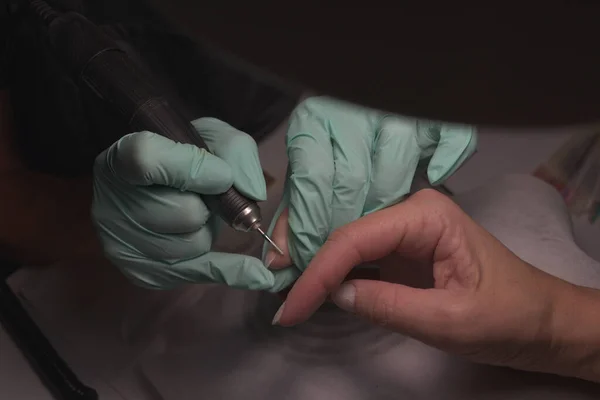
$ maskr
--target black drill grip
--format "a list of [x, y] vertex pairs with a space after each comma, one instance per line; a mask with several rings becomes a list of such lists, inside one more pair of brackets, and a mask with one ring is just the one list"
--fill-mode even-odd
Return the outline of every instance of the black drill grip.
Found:
[[[130, 122], [131, 129], [139, 131], [145, 130], [158, 133], [177, 142], [184, 143], [190, 143], [209, 151], [208, 147], [201, 137], [190, 123], [179, 114], [173, 111], [166, 99], [162, 98], [153, 98], [147, 101], [140, 106]], [[204, 195], [203, 198], [208, 207], [214, 212], [221, 216], [221, 218], [231, 225], [239, 214], [245, 209], [253, 205], [253, 201], [240, 194], [235, 188], [231, 187], [225, 192], [219, 195]]]
[[[52, 20], [49, 30], [54, 46], [61, 55], [64, 63], [78, 80], [92, 91], [127, 121], [132, 131], [149, 131], [159, 134], [177, 142], [192, 144], [202, 149], [210, 150], [187, 118], [176, 112], [170, 101], [151, 83], [152, 79], [121, 49], [95, 25], [77, 13], [65, 13]], [[246, 208], [250, 206], [257, 208], [253, 200], [248, 199], [232, 187], [222, 195], [202, 196], [210, 209], [221, 216], [230, 226], [235, 218]], [[98, 148], [97, 153], [103, 152], [104, 148]], [[120, 139], [116, 136], [111, 142]]]

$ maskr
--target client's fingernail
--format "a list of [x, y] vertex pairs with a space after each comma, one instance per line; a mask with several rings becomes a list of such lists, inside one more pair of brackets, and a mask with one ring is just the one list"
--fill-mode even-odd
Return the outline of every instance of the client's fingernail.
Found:
[[275, 251], [271, 250], [269, 250], [266, 255], [264, 264], [268, 269], [273, 262], [278, 256], [278, 255]]
[[276, 313], [272, 321], [272, 325], [279, 325], [279, 321], [283, 312], [285, 304], [285, 301], [280, 307]]
[[349, 312], [353, 312], [354, 308], [356, 293], [356, 287], [352, 284], [347, 283], [340, 286], [338, 290], [332, 294], [332, 298], [336, 305], [342, 309]]

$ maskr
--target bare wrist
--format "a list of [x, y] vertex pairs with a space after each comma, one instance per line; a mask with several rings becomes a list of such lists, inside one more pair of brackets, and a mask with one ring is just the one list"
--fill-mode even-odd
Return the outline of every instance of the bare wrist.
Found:
[[554, 360], [551, 364], [553, 371], [547, 371], [567, 376], [571, 376], [600, 383], [600, 291], [570, 284], [564, 284], [555, 292], [551, 331]]

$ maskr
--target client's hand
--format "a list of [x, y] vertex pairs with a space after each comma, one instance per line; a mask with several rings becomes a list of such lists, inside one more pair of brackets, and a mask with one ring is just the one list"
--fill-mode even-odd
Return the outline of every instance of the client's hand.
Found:
[[[291, 290], [285, 303], [275, 317], [274, 323], [286, 326], [297, 324], [308, 319], [330, 295], [339, 307], [396, 331], [413, 337], [438, 348], [467, 357], [474, 361], [523, 369], [577, 376], [600, 381], [600, 333], [598, 292], [574, 286], [539, 270], [521, 260], [470, 218], [448, 198], [436, 192], [428, 190], [419, 192], [405, 202], [362, 218], [341, 228], [332, 234]], [[348, 273], [356, 265], [385, 258], [387, 266], [392, 261], [395, 268], [423, 268], [429, 272], [433, 283], [432, 288], [418, 288], [399, 283], [364, 280], [355, 280], [340, 284]]]

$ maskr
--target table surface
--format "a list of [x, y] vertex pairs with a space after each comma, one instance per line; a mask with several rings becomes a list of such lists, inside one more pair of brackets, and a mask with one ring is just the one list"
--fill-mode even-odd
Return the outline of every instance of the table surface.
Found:
[[[480, 136], [479, 153], [448, 182], [448, 187], [457, 192], [466, 191], [481, 184], [494, 177], [507, 172], [530, 173], [539, 163], [547, 158], [569, 136], [569, 130], [540, 133], [532, 132], [520, 135], [512, 134], [505, 134], [501, 131], [489, 130]], [[52, 400], [52, 398], [4, 330], [0, 327], [0, 399]], [[129, 398], [110, 387], [94, 381], [92, 386], [100, 392], [102, 399], [122, 399]], [[584, 232], [582, 241], [587, 243], [591, 253], [595, 248]], [[592, 236], [598, 227], [589, 228], [582, 224], [583, 230], [588, 229]], [[274, 154], [267, 143], [266, 149], [261, 147], [261, 152]], [[274, 168], [276, 163], [269, 161], [264, 169]], [[596, 254], [594, 258], [600, 261], [600, 255]]]

